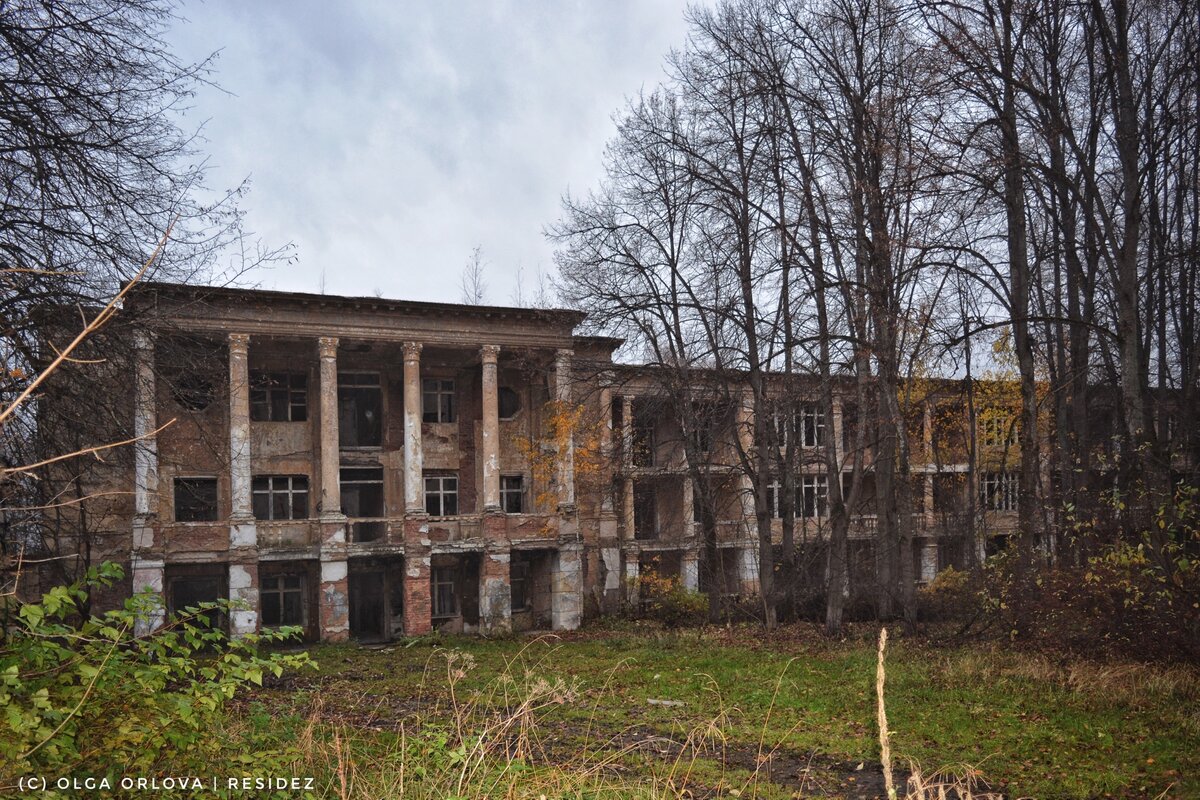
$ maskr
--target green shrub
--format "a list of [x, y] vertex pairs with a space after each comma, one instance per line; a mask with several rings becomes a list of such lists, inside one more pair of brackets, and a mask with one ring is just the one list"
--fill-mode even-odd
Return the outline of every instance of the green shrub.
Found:
[[208, 615], [225, 614], [234, 606], [227, 601], [202, 604], [173, 619], [151, 635], [135, 636], [135, 622], [161, 605], [160, 599], [148, 593], [132, 597], [123, 608], [80, 620], [80, 609], [88, 586], [108, 586], [123, 576], [119, 566], [108, 564], [92, 569], [80, 584], [55, 587], [35, 603], [16, 603], [15, 619], [0, 643], [0, 786], [15, 787], [19, 777], [32, 775], [107, 778], [117, 787], [122, 776], [153, 777], [170, 771], [207, 776], [220, 763], [223, 775], [253, 774], [287, 762], [282, 753], [247, 751], [244, 740], [237, 746], [227, 740], [223, 707], [241, 688], [261, 684], [265, 674], [279, 676], [284, 669], [314, 666], [306, 654], [259, 653], [259, 643], [280, 642], [300, 632], [293, 628], [232, 639], [208, 625]]

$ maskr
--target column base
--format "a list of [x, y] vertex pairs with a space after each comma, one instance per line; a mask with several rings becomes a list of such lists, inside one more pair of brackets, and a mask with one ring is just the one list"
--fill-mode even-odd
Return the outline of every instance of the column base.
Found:
[[577, 542], [560, 543], [553, 562], [551, 576], [551, 621], [553, 630], [577, 630], [582, 621], [583, 601], [582, 568], [582, 546]]
[[348, 564], [343, 553], [326, 554], [322, 552], [320, 567], [320, 635], [322, 640], [331, 641], [346, 641], [349, 637]]
[[431, 567], [431, 542], [428, 535], [428, 523], [423, 513], [404, 520], [404, 533], [405, 545], [403, 586], [404, 604], [403, 611], [405, 636], [423, 635], [432, 632], [432, 611], [430, 573]]
[[259, 628], [259, 584], [257, 554], [248, 559], [230, 563], [228, 581], [230, 600], [242, 603], [244, 607], [231, 609], [229, 623], [231, 636], [240, 636], [256, 633]]
[[135, 620], [134, 627], [135, 636], [144, 636], [161, 627], [165, 621], [164, 562], [161, 558], [140, 558], [135, 554], [132, 558], [132, 591], [135, 596], [147, 591], [153, 593], [150, 603], [138, 608], [138, 615]]

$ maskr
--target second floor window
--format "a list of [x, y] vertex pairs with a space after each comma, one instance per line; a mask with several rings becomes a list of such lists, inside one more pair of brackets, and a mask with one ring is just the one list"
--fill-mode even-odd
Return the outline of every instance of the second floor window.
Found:
[[422, 396], [423, 422], [432, 423], [453, 423], [455, 419], [455, 384], [453, 380], [437, 379], [423, 379], [422, 384]]
[[304, 519], [308, 518], [308, 476], [277, 475], [279, 476], [255, 476], [252, 481], [252, 504], [255, 518], [261, 520], [283, 520]]
[[289, 421], [298, 422], [307, 420], [307, 375], [302, 373], [272, 372], [252, 372], [250, 378], [250, 413], [252, 421]]
[[424, 479], [426, 512], [431, 516], [449, 516], [458, 514], [458, 477], [453, 475], [426, 475]]
[[191, 477], [187, 478], [175, 478], [174, 483], [174, 519], [181, 522], [214, 521], [218, 518], [217, 503], [217, 479], [212, 477]]
[[999, 472], [984, 473], [980, 479], [980, 503], [983, 508], [990, 511], [1016, 511], [1018, 507], [1018, 498], [1019, 488], [1018, 477], [1015, 473]]
[[382, 443], [382, 390], [378, 373], [338, 373], [338, 422], [339, 446], [344, 448], [379, 447]]
[[824, 414], [817, 404], [804, 404], [797, 418], [797, 427], [801, 447], [816, 447], [824, 445], [826, 424]]
[[1011, 417], [1003, 414], [985, 414], [979, 420], [979, 430], [981, 444], [986, 447], [997, 447], [1012, 446], [1017, 444], [1017, 430]]
[[524, 484], [522, 475], [508, 475], [501, 476], [500, 483], [501, 507], [505, 513], [512, 514], [524, 513]]

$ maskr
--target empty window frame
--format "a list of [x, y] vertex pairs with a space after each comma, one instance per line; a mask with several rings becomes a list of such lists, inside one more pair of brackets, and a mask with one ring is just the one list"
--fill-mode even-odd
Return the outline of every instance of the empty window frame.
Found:
[[632, 433], [633, 438], [632, 445], [632, 462], [634, 466], [645, 467], [654, 466], [655, 462], [656, 441], [655, 436], [655, 427], [652, 420], [638, 419], [635, 414], [635, 420]]
[[805, 518], [827, 517], [828, 493], [828, 484], [827, 475], [821, 475], [804, 475], [800, 477], [797, 493], [797, 516]]
[[826, 423], [825, 416], [819, 405], [814, 403], [807, 403], [802, 406], [797, 418], [797, 426], [801, 447], [816, 447], [821, 446], [825, 443]]
[[525, 512], [525, 501], [524, 480], [522, 475], [505, 475], [500, 477], [500, 493], [501, 507], [506, 514], [520, 514]]
[[501, 386], [498, 391], [498, 418], [508, 420], [515, 418], [520, 411], [521, 407], [520, 395], [512, 388], [505, 386]]
[[980, 441], [984, 447], [1000, 447], [1017, 445], [1017, 429], [1011, 416], [1005, 414], [993, 412], [984, 412], [978, 421]]
[[345, 448], [378, 447], [382, 445], [382, 391], [379, 375], [372, 373], [338, 373], [338, 404], [339, 446]]
[[280, 574], [264, 576], [261, 580], [260, 599], [262, 616], [261, 620], [263, 627], [276, 627], [286, 625], [302, 626], [306, 624], [306, 610], [304, 600], [304, 590], [305, 582], [303, 574]]
[[984, 509], [992, 511], [1016, 511], [1018, 507], [1018, 498], [1019, 486], [1017, 474], [1005, 472], [989, 472], [983, 474], [980, 479], [980, 504]]
[[458, 514], [458, 479], [457, 475], [439, 474], [427, 474], [424, 478], [426, 512], [431, 516], [449, 516]]
[[423, 421], [429, 423], [453, 423], [455, 419], [456, 406], [455, 401], [455, 381], [447, 379], [423, 379], [422, 384], [422, 397]]
[[181, 522], [195, 522], [214, 521], [218, 518], [217, 495], [217, 479], [213, 477], [174, 478], [174, 520]]
[[250, 399], [250, 412], [252, 421], [282, 421], [301, 422], [307, 420], [307, 391], [308, 377], [306, 373], [272, 372], [251, 372]]
[[[797, 478], [794, 513], [796, 518], [811, 518], [827, 516], [828, 481], [826, 475], [802, 475]], [[767, 504], [773, 518], [782, 518], [782, 489], [779, 479], [772, 479], [767, 488]]]
[[352, 520], [351, 535], [352, 541], [359, 542], [375, 541], [382, 538], [386, 531], [386, 523], [382, 518], [386, 515], [384, 502], [383, 471], [382, 467], [353, 467], [343, 466], [340, 470], [340, 490], [343, 513]]
[[272, 476], [255, 476], [252, 480], [252, 502], [254, 517], [259, 520], [292, 520], [308, 518], [308, 476], [288, 475], [274, 475]]
[[458, 608], [456, 587], [458, 572], [457, 568], [445, 567], [433, 567], [431, 571], [431, 587], [432, 617], [441, 619], [457, 616]]
[[[194, 608], [202, 603], [214, 603], [228, 596], [226, 576], [222, 567], [202, 572], [193, 572], [193, 568], [184, 568], [190, 571], [186, 574], [167, 574], [166, 581], [168, 609], [173, 616], [183, 614], [187, 608]], [[224, 628], [226, 621], [225, 616], [219, 609], [210, 608], [198, 613], [193, 621], [198, 624], [218, 629]]]
[[634, 491], [634, 538], [638, 540], [652, 540], [658, 538], [657, 498], [654, 489], [649, 487], [636, 487]]
[[531, 606], [529, 591], [530, 564], [528, 560], [514, 555], [510, 567], [511, 611], [516, 612], [527, 610]]

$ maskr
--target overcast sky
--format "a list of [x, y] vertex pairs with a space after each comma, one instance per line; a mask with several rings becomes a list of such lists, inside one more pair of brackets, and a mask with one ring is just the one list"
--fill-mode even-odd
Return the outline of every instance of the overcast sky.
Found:
[[232, 186], [249, 175], [252, 189], [244, 201], [249, 227], [271, 245], [294, 242], [298, 261], [251, 277], [262, 288], [319, 292], [323, 276], [326, 293], [457, 302], [460, 275], [473, 247], [479, 245], [488, 264], [489, 303], [510, 304], [520, 268], [526, 293], [535, 287], [538, 270], [552, 270], [552, 248], [541, 231], [558, 217], [562, 193], [586, 191], [599, 181], [604, 144], [614, 131], [610, 116], [629, 98], [661, 81], [666, 53], [685, 42], [685, 0], [612, 0], [525, 2], [471, 1], [349, 2], [211, 0], [186, 2], [170, 38], [181, 58], [196, 59], [220, 49], [216, 79], [226, 93], [204, 90], [184, 124], [204, 123], [213, 186]]

